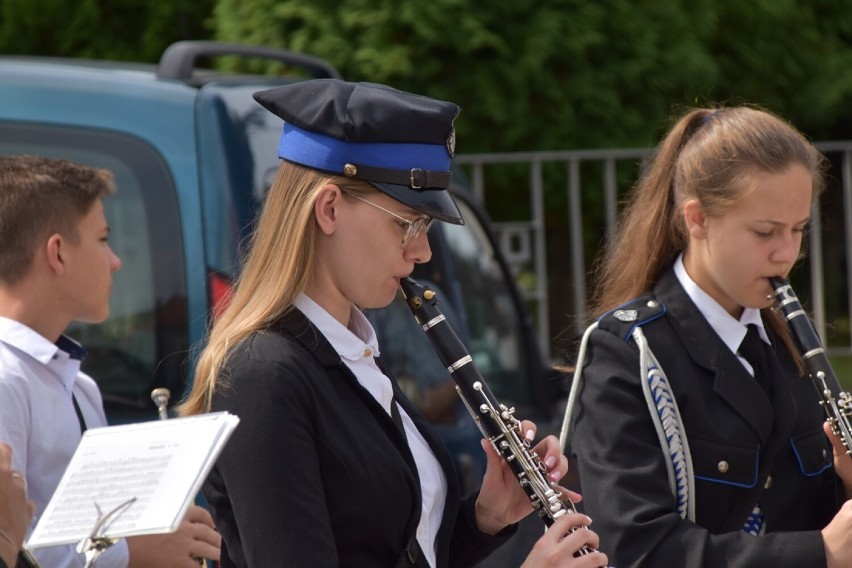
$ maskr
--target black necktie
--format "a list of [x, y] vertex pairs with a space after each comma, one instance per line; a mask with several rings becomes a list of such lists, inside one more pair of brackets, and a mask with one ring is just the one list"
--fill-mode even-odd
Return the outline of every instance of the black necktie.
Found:
[[82, 412], [75, 395], [72, 394], [72, 399], [73, 403], [80, 427], [81, 435], [87, 430], [87, 426]]
[[754, 371], [754, 377], [758, 383], [769, 396], [771, 384], [767, 360], [767, 352], [765, 343], [760, 336], [757, 325], [748, 323], [746, 336], [741, 343], [739, 348], [738, 353], [749, 362]]

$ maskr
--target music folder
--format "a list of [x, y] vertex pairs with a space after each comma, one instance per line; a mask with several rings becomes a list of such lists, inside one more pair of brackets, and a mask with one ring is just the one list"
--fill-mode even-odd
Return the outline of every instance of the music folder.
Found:
[[168, 533], [176, 530], [225, 444], [240, 420], [236, 416], [223, 411], [195, 416], [87, 429], [57, 488], [27, 541], [28, 548], [39, 548], [80, 542], [93, 536], [115, 538], [138, 535]]

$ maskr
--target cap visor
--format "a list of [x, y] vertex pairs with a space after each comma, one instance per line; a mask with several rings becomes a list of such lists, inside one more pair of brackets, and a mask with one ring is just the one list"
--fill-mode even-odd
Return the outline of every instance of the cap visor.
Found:
[[463, 225], [464, 220], [458, 207], [448, 190], [416, 190], [404, 185], [388, 184], [370, 181], [369, 183], [381, 191], [412, 209], [429, 216], [452, 224]]

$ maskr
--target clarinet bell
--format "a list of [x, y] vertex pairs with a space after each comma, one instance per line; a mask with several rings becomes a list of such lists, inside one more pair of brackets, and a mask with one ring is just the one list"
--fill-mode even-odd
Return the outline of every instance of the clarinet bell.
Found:
[[158, 408], [159, 417], [162, 421], [168, 418], [167, 404], [170, 398], [170, 391], [166, 388], [160, 387], [152, 390], [151, 394], [151, 398]]

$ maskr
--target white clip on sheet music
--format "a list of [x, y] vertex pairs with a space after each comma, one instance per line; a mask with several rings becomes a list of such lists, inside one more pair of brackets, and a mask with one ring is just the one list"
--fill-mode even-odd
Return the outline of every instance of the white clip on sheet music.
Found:
[[75, 543], [91, 537], [104, 512], [122, 509], [105, 526], [101, 526], [99, 536], [113, 539], [136, 535], [169, 533], [176, 530], [214, 463], [239, 421], [237, 416], [223, 412], [188, 417], [90, 429], [86, 431], [55, 492], [27, 542], [30, 549]]

